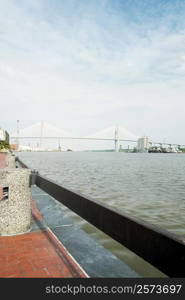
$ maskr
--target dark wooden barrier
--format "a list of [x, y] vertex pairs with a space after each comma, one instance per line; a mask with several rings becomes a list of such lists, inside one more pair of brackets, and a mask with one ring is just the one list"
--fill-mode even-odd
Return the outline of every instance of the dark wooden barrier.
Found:
[[[121, 213], [105, 204], [65, 188], [62, 186], [42, 176], [37, 172], [33, 170], [31, 182], [53, 197], [57, 200], [103, 232], [138, 255], [151, 264], [170, 277], [185, 277], [185, 240], [179, 236], [162, 229], [156, 226], [147, 223], [129, 215]], [[28, 167], [18, 159], [17, 160], [22, 167]]]

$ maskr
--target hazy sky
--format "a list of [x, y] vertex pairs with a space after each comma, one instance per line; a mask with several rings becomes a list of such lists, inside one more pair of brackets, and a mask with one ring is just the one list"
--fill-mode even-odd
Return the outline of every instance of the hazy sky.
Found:
[[124, 126], [138, 136], [145, 134], [156, 140], [185, 143], [185, 4], [185, 0], [0, 0], [0, 106], [1, 112], [0, 125], [8, 128], [16, 126], [16, 120], [20, 119], [20, 127], [25, 127], [41, 120], [45, 121], [77, 135], [88, 135], [107, 127], [117, 124]]

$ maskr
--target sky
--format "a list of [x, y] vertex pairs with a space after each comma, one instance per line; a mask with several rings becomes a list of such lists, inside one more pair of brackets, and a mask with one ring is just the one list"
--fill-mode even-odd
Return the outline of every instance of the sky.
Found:
[[138, 136], [146, 135], [155, 140], [185, 144], [185, 120], [184, 116], [185, 108], [185, 0], [43, 0], [0, 0], [0, 108], [1, 112], [0, 126], [10, 130], [16, 127], [16, 120], [20, 120], [20, 129], [42, 120], [50, 123], [77, 136], [85, 136], [93, 134], [107, 127], [118, 125], [125, 127], [134, 134]]

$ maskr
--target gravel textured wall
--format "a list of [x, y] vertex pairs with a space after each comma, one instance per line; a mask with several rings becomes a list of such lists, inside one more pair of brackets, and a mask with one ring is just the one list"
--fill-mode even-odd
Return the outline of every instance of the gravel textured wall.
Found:
[[29, 180], [30, 170], [26, 169], [20, 169], [16, 168], [12, 169], [7, 168], [3, 169], [0, 169], [0, 179], [1, 195], [2, 193], [2, 189], [8, 187], [8, 199], [2, 199], [2, 195], [0, 201], [0, 235], [12, 235], [22, 233], [30, 230], [31, 218], [31, 209], [30, 204], [31, 194], [29, 184]]

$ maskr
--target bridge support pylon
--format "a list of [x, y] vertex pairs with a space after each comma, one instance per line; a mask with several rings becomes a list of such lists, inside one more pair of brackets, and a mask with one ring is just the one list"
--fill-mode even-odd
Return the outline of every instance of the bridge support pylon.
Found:
[[119, 152], [119, 133], [118, 126], [116, 126], [115, 131], [115, 152]]

